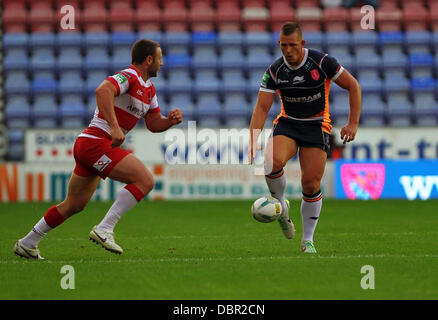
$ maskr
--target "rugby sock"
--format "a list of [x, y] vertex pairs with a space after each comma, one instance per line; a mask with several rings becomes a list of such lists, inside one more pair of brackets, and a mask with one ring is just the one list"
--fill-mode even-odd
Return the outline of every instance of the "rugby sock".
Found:
[[315, 229], [317, 225], [321, 210], [322, 206], [322, 195], [321, 191], [319, 191], [313, 195], [307, 195], [303, 193], [303, 196], [301, 206], [301, 210], [303, 229], [303, 236], [302, 241], [309, 240], [313, 242], [313, 237]]
[[51, 230], [59, 225], [66, 220], [59, 212], [56, 205], [48, 209], [46, 213], [33, 228], [24, 238], [20, 239], [20, 242], [26, 246], [32, 248], [36, 248], [43, 237]]
[[99, 229], [103, 229], [113, 231], [115, 226], [120, 219], [123, 215], [125, 213], [134, 207], [138, 202], [142, 200], [145, 195], [143, 193], [138, 187], [133, 184], [127, 184], [125, 188], [120, 191], [115, 201], [103, 219], [97, 227]]
[[281, 205], [282, 205], [283, 211], [286, 206], [285, 202], [284, 195], [286, 184], [286, 176], [285, 178], [283, 167], [282, 169], [276, 172], [274, 172], [268, 175], [265, 175], [265, 179], [269, 189], [272, 196], [273, 197], [280, 201]]

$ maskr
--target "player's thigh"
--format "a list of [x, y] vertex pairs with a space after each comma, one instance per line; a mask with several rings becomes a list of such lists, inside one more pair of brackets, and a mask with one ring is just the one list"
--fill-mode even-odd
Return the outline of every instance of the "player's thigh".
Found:
[[265, 171], [273, 172], [280, 170], [284, 167], [288, 160], [295, 156], [297, 152], [298, 148], [297, 142], [291, 138], [283, 135], [275, 135], [269, 139], [265, 151]]
[[73, 173], [69, 181], [67, 195], [64, 201], [60, 203], [57, 207], [61, 215], [67, 216], [67, 217], [75, 213], [82, 211], [83, 209], [90, 200], [96, 189], [100, 181], [100, 177], [96, 176], [92, 176], [84, 177], [77, 175]]
[[149, 192], [153, 188], [154, 180], [152, 175], [143, 163], [133, 154], [129, 154], [120, 161], [111, 171], [108, 176], [112, 179], [118, 181], [128, 184], [134, 183], [138, 187], [145, 193]]
[[[323, 150], [319, 148], [315, 147], [300, 147], [299, 158], [301, 170], [302, 177], [303, 191], [307, 193], [312, 193], [307, 190], [303, 189], [309, 189], [318, 188], [321, 180], [324, 174], [327, 157], [327, 153]], [[313, 188], [311, 187], [313, 184]]]

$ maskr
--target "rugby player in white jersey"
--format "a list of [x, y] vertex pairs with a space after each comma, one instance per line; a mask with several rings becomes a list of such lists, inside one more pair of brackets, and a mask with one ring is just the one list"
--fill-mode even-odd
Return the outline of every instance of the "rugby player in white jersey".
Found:
[[104, 80], [95, 91], [97, 106], [94, 116], [89, 125], [77, 138], [74, 145], [74, 156], [76, 165], [69, 181], [67, 195], [64, 201], [48, 209], [45, 214], [25, 237], [17, 241], [12, 251], [19, 256], [32, 259], [42, 259], [38, 247], [39, 242], [49, 231], [58, 226], [71, 216], [82, 211], [91, 198], [97, 187], [100, 180], [108, 177], [126, 184], [117, 196], [113, 204], [101, 222], [92, 228], [89, 238], [111, 252], [121, 254], [124, 250], [115, 242], [114, 233], [114, 227], [122, 216], [139, 202], [153, 189], [154, 183], [153, 176], [143, 163], [133, 154], [119, 147], [124, 143], [126, 134], [137, 124], [139, 119], [144, 119], [147, 127], [151, 132], [161, 132], [166, 130], [182, 121], [182, 114], [179, 109], [171, 110], [166, 117], [161, 114], [154, 86], [150, 79], [157, 76], [159, 70], [162, 65], [162, 51], [158, 43], [145, 39], [136, 42], [132, 48], [132, 62], [131, 66]]
[[301, 212], [303, 228], [303, 235], [301, 241], [301, 251], [314, 254], [316, 250], [313, 241], [314, 232], [320, 215], [322, 204], [322, 196], [320, 185], [324, 173], [327, 156], [330, 146], [331, 123], [329, 109], [329, 90], [332, 81], [349, 92], [349, 100], [350, 110], [348, 122], [341, 130], [340, 134], [344, 144], [354, 140], [358, 127], [361, 107], [361, 89], [357, 80], [332, 57], [319, 51], [306, 48], [301, 29], [297, 23], [289, 22], [283, 25], [280, 32], [279, 43], [283, 55], [271, 64], [264, 75], [250, 124], [249, 160], [252, 164], [257, 148], [258, 135], [263, 127], [277, 92], [281, 101], [281, 112], [275, 120], [272, 135], [268, 141], [265, 153], [265, 179], [272, 196], [281, 202], [283, 210], [278, 220], [285, 236], [289, 239], [294, 238], [295, 228], [289, 216], [289, 203], [284, 196], [286, 181], [283, 168], [289, 160], [298, 153], [301, 170], [301, 179], [302, 193]]

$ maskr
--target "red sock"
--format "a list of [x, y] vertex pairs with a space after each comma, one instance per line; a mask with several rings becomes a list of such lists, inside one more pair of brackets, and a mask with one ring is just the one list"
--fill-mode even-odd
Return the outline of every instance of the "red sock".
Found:
[[59, 212], [56, 206], [56, 205], [48, 209], [45, 215], [44, 214], [44, 218], [47, 224], [48, 225], [52, 228], [54, 228], [56, 227], [66, 220]]

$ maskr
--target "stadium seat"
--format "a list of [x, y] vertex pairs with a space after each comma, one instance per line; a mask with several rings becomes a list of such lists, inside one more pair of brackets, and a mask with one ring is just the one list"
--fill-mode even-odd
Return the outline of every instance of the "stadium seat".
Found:
[[406, 92], [410, 90], [410, 84], [408, 79], [404, 77], [402, 78], [390, 78], [386, 76], [384, 80], [384, 88], [385, 92], [389, 93], [390, 92], [399, 92], [401, 91]]
[[368, 126], [380, 126], [384, 125], [386, 113], [385, 109], [385, 105], [381, 98], [380, 93], [364, 93], [362, 102], [361, 117], [361, 124]]
[[326, 32], [338, 32], [347, 31], [347, 26], [349, 15], [349, 11], [342, 7], [332, 7], [328, 8], [325, 8], [323, 12], [323, 24], [325, 28]]
[[325, 40], [326, 46], [328, 51], [329, 51], [334, 48], [337, 50], [343, 49], [347, 52], [351, 49], [352, 37], [350, 33], [346, 31], [342, 32], [342, 31], [338, 32], [330, 32], [326, 33]]
[[34, 76], [31, 86], [31, 90], [32, 94], [46, 93], [55, 95], [57, 91], [57, 82], [54, 76], [49, 72], [50, 73], [42, 73]]
[[330, 49], [329, 54], [332, 56], [337, 59], [337, 60], [343, 67], [352, 72], [355, 72], [355, 67], [356, 69], [354, 56], [349, 53], [342, 50], [338, 52], [337, 50], [340, 48], [335, 48], [331, 50]]
[[83, 61], [83, 64], [85, 73], [88, 73], [90, 69], [91, 70], [100, 70], [106, 72], [104, 73], [108, 73], [110, 66], [110, 60], [106, 49], [102, 47], [102, 48], [97, 47], [93, 47], [88, 49], [87, 53]]
[[146, 4], [142, 7], [138, 7], [135, 11], [135, 21], [137, 28], [139, 32], [159, 32], [161, 28], [162, 15], [162, 11], [159, 7], [154, 5], [150, 6], [148, 2], [140, 2]]
[[432, 34], [428, 31], [408, 31], [405, 35], [405, 46], [408, 52], [411, 53], [429, 53], [431, 48], [433, 45], [432, 38]]
[[22, 99], [15, 99], [10, 101], [6, 104], [4, 112], [7, 128], [20, 128], [25, 129], [29, 127], [31, 123], [30, 105], [25, 97]]
[[169, 88], [172, 88], [172, 92], [178, 93], [182, 93], [185, 95], [191, 95], [192, 91], [192, 80], [190, 76], [190, 73], [188, 69], [182, 69], [173, 72], [169, 74], [168, 83]]
[[84, 124], [84, 119], [88, 118], [88, 114], [86, 110], [86, 106], [81, 102], [65, 102], [60, 105], [58, 109], [58, 117], [60, 121], [60, 125], [64, 128], [82, 128]]
[[363, 70], [358, 70], [358, 80], [361, 86], [363, 92], [365, 92], [380, 93], [381, 91], [383, 82], [382, 81], [378, 74], [378, 70], [373, 70], [365, 69]]
[[109, 19], [109, 24], [113, 32], [128, 32], [134, 30], [135, 14], [132, 8], [130, 3], [125, 1], [110, 1], [110, 8], [108, 17]]
[[84, 81], [82, 78], [81, 72], [73, 71], [65, 71], [67, 72], [62, 72], [60, 75], [60, 79], [58, 83], [58, 93], [60, 96], [64, 96], [66, 94], [82, 94], [85, 88], [84, 87]]
[[387, 107], [388, 109], [388, 122], [391, 126], [398, 127], [407, 127], [412, 125], [413, 112], [413, 108], [412, 104], [409, 100], [408, 95], [401, 95], [399, 96], [393, 96], [388, 99]]
[[153, 41], [155, 41], [159, 43], [162, 49], [164, 49], [166, 44], [165, 43], [163, 39], [163, 33], [160, 31], [140, 31], [137, 33], [137, 37], [136, 40], [145, 39], [149, 39]]
[[402, 13], [403, 13], [403, 24], [406, 31], [425, 31], [427, 28], [427, 18], [428, 14], [425, 8], [422, 4], [411, 3], [409, 6], [404, 6]]
[[120, 47], [131, 47], [134, 42], [135, 42], [137, 38], [135, 33], [131, 31], [119, 31], [117, 32], [112, 32], [110, 35], [110, 43], [113, 50], [114, 50]]
[[409, 55], [409, 64], [410, 74], [412, 78], [429, 78], [433, 77], [433, 73], [434, 57], [431, 53], [414, 53]]
[[[352, 32], [363, 32], [365, 31], [365, 33], [372, 30], [365, 30], [364, 30], [361, 24], [364, 15], [361, 11], [361, 7], [357, 7], [349, 9], [348, 22], [349, 25]], [[375, 22], [375, 26], [373, 27], [376, 27], [376, 21], [373, 22]], [[370, 21], [365, 21], [368, 22]]]
[[56, 67], [58, 74], [65, 70], [69, 70], [82, 71], [83, 65], [83, 59], [81, 55], [80, 48], [76, 47], [67, 47], [60, 49], [56, 62]]
[[437, 32], [438, 30], [438, 4], [435, 3], [436, 5], [430, 7], [430, 9], [428, 13], [428, 21], [430, 22], [430, 26], [432, 30], [432, 31]]
[[191, 93], [181, 93], [175, 92], [171, 97], [169, 105], [171, 110], [172, 109], [179, 108], [183, 114], [184, 116], [184, 122], [186, 125], [186, 121], [196, 119], [197, 114], [197, 110], [194, 106], [194, 104], [192, 98]]
[[183, 6], [179, 7], [171, 6], [169, 5], [164, 8], [162, 14], [162, 24], [164, 27], [166, 32], [183, 32], [188, 30], [189, 22], [189, 17], [187, 9]]
[[265, 31], [257, 32], [250, 31], [243, 34], [243, 41], [242, 43], [243, 47], [248, 53], [253, 52], [256, 50], [260, 51], [265, 52], [270, 50], [272, 45], [272, 34], [269, 32]]
[[246, 81], [248, 81], [244, 78], [243, 73], [241, 70], [231, 69], [225, 69], [224, 71], [223, 69], [222, 82], [222, 87], [224, 92], [224, 96], [228, 96], [229, 93], [244, 92], [245, 92], [246, 88]]
[[114, 74], [115, 73], [128, 67], [131, 65], [131, 51], [130, 47], [126, 46], [127, 47], [119, 47], [114, 50], [113, 53], [112, 57], [110, 59], [110, 73]]
[[[312, 32], [304, 31], [303, 34], [303, 38], [306, 42], [306, 47], [321, 51], [325, 51], [325, 35], [320, 31], [316, 31]], [[277, 39], [278, 41], [278, 36]]]
[[3, 44], [4, 52], [6, 53], [11, 49], [15, 49], [19, 48], [25, 50], [29, 49], [28, 48], [29, 40], [29, 36], [27, 33], [11, 32], [12, 33], [7, 33], [3, 34]]
[[49, 32], [53, 31], [54, 24], [57, 19], [57, 17], [49, 1], [33, 1], [29, 3], [30, 9], [28, 17], [28, 24], [32, 32]]
[[105, 1], [84, 1], [84, 9], [82, 15], [81, 14], [83, 29], [84, 27], [85, 32], [106, 32], [107, 26], [109, 19], [108, 12], [105, 6]]
[[249, 71], [256, 69], [262, 69], [264, 74], [265, 70], [273, 63], [273, 59], [271, 55], [267, 53], [261, 53], [257, 52], [249, 51], [246, 61], [246, 69]]
[[295, 21], [295, 12], [288, 1], [274, 1], [270, 3], [270, 15], [269, 22], [271, 31], [276, 32], [280, 32], [281, 28], [285, 21]]
[[222, 105], [219, 100], [219, 97], [217, 93], [211, 92], [212, 93], [198, 95], [197, 100], [197, 106], [199, 118], [202, 120], [207, 117], [217, 118], [215, 119], [219, 121], [215, 121], [212, 123], [219, 125], [221, 121], [223, 114], [223, 110]]
[[168, 32], [164, 33], [163, 40], [165, 44], [166, 48], [166, 55], [173, 54], [189, 54], [190, 45], [191, 39], [191, 33], [184, 31], [182, 32]]
[[218, 67], [222, 69], [232, 69], [239, 68], [243, 70], [245, 69], [245, 58], [243, 54], [242, 53], [240, 48], [233, 48], [225, 49], [223, 48], [222, 54], [219, 56]]
[[6, 97], [10, 95], [21, 94], [25, 94], [26, 96], [29, 92], [30, 88], [30, 82], [27, 77], [27, 75], [25, 71], [17, 71], [13, 72], [6, 75], [6, 79], [4, 83], [4, 93]]
[[30, 69], [32, 72], [39, 71], [51, 71], [55, 70], [56, 62], [52, 49], [46, 48], [38, 48], [40, 49], [35, 49], [34, 48], [32, 57], [30, 58], [29, 65]]
[[26, 27], [28, 19], [28, 12], [26, 9], [24, 1], [15, 1], [9, 4], [3, 8], [2, 17], [3, 32], [7, 33], [16, 32], [22, 33], [26, 32]]
[[268, 29], [269, 21], [269, 10], [264, 7], [244, 7], [242, 10], [242, 23], [243, 27], [246, 32], [263, 32]]
[[414, 96], [420, 92], [435, 92], [435, 90], [437, 83], [436, 79], [431, 77], [427, 77], [429, 78], [412, 78], [411, 81], [411, 89]]
[[216, 14], [215, 10], [211, 6], [211, 5], [205, 2], [198, 2], [198, 4], [191, 7], [188, 17], [190, 26], [192, 32], [207, 31], [215, 31]]
[[56, 43], [56, 38], [54, 33], [50, 32], [34, 32], [30, 34], [29, 43], [31, 48], [33, 49], [37, 48], [41, 48], [41, 47], [49, 49], [53, 51], [55, 47]]
[[401, 30], [402, 17], [403, 17], [402, 11], [397, 8], [386, 7], [382, 7], [376, 10], [376, 22], [380, 32], [391, 31], [397, 31]]
[[216, 93], [220, 92], [221, 87], [221, 83], [216, 76], [216, 72], [212, 73], [203, 73], [198, 71], [196, 77], [195, 81], [193, 83], [193, 89], [194, 93], [198, 95], [204, 93]]
[[236, 32], [240, 31], [241, 27], [242, 12], [238, 5], [238, 1], [228, 1], [224, 2], [220, 1], [217, 4], [216, 20], [216, 24], [219, 32]]
[[27, 55], [27, 50], [24, 48], [12, 48], [7, 51], [3, 58], [3, 67], [6, 72], [17, 71], [17, 70], [26, 71], [28, 70], [29, 59]]
[[8, 137], [9, 146], [8, 155], [8, 160], [15, 161], [22, 161], [23, 159], [24, 154], [25, 134], [24, 130], [22, 128], [19, 128], [15, 129], [8, 129], [7, 135]]
[[60, 32], [56, 34], [55, 39], [55, 44], [58, 49], [69, 47], [74, 47], [80, 49], [82, 48], [83, 40], [83, 34], [80, 32], [73, 31], [75, 32]]
[[88, 51], [91, 48], [99, 47], [104, 49], [108, 49], [109, 48], [110, 40], [110, 36], [111, 35], [104, 31], [102, 32], [85, 32], [84, 35], [84, 46]]
[[383, 51], [382, 56], [382, 65], [384, 70], [394, 69], [405, 70], [408, 65], [408, 57], [400, 50], [390, 50], [386, 51]]
[[57, 115], [58, 107], [56, 103], [54, 95], [50, 94], [40, 94], [35, 97], [31, 114], [32, 118], [34, 122], [34, 128], [56, 128], [58, 123], [57, 120]]
[[298, 8], [311, 8], [318, 7], [320, 3], [320, 0], [293, 0], [294, 5]]
[[416, 123], [416, 125], [421, 126], [427, 126], [436, 127], [438, 123], [437, 124], [438, 118], [438, 102], [435, 98], [434, 94], [429, 92], [426, 92], [418, 94], [414, 97], [414, 112]]
[[376, 69], [380, 69], [382, 65], [381, 58], [375, 51], [373, 47], [368, 50], [364, 49], [360, 50], [357, 50], [355, 57], [355, 65], [356, 69], [369, 69], [367, 68]]
[[364, 47], [367, 48], [371, 48], [376, 51], [379, 45], [379, 36], [378, 32], [371, 31], [369, 30], [365, 31], [361, 30], [363, 31], [358, 31], [352, 32], [352, 41], [353, 47], [357, 50], [359, 50]]
[[337, 123], [347, 123], [347, 121], [349, 113], [349, 97], [348, 92], [344, 91], [336, 93], [332, 96], [333, 100], [333, 102], [330, 106], [330, 112], [334, 119], [335, 119]]
[[323, 16], [322, 10], [318, 7], [302, 7], [302, 6], [297, 8], [296, 13], [296, 18], [300, 24], [301, 29], [309, 32], [314, 31], [320, 31], [322, 26], [322, 22]]
[[211, 69], [215, 70], [217, 69], [218, 59], [214, 48], [210, 48], [206, 47], [204, 48], [197, 48], [195, 52], [192, 56], [192, 66], [193, 70], [202, 69], [202, 68], [207, 69]]

